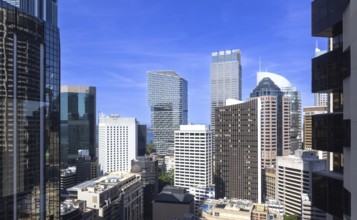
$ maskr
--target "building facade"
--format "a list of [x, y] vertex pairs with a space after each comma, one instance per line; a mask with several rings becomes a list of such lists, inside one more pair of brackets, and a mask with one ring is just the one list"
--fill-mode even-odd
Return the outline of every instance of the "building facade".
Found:
[[154, 143], [158, 155], [173, 155], [174, 141], [174, 131], [178, 129], [180, 125], [188, 124], [188, 84], [186, 80], [173, 71], [157, 70], [159, 71], [149, 71], [147, 75], [148, 79], [148, 102], [151, 112], [151, 128], [154, 133]]
[[304, 136], [304, 149], [307, 150], [312, 150], [312, 117], [313, 115], [327, 113], [327, 107], [325, 106], [315, 106], [311, 107], [307, 107], [303, 108], [304, 116], [303, 130]]
[[[274, 73], [266, 72], [257, 72], [257, 85], [263, 78], [270, 78], [280, 89], [284, 97], [288, 97], [290, 100], [290, 154], [294, 154], [294, 151], [302, 148], [302, 112], [301, 97], [301, 93], [294, 88], [292, 85], [286, 78], [280, 75]], [[278, 155], [281, 156], [281, 154]]]
[[355, 148], [357, 141], [357, 113], [356, 109], [357, 81], [356, 53], [357, 49], [357, 35], [355, 25], [357, 21], [357, 2], [345, 0], [339, 1], [314, 0], [311, 4], [312, 35], [316, 37], [325, 37], [328, 42], [328, 51], [324, 54], [312, 59], [312, 93], [329, 93], [331, 98], [327, 114], [312, 115], [312, 149], [317, 150], [328, 151], [329, 163], [328, 170], [313, 173], [313, 184], [312, 205], [328, 213], [327, 219], [356, 219], [357, 217], [357, 186], [357, 176], [355, 171], [357, 154], [357, 149]]
[[209, 126], [201, 125], [181, 125], [179, 130], [175, 131], [175, 152], [174, 156], [175, 160], [174, 179], [174, 185], [188, 189], [191, 189], [190, 193], [195, 196], [195, 218], [198, 218], [200, 211], [201, 202], [205, 199], [212, 196], [212, 190], [208, 190], [214, 187], [209, 187], [212, 183], [213, 178], [212, 177], [213, 160], [212, 155], [212, 134]]
[[[2, 56], [0, 71], [0, 80], [1, 88], [0, 97], [1, 101], [0, 110], [1, 114], [0, 125], [2, 140], [0, 147], [1, 180], [0, 189], [0, 215], [5, 219], [34, 219], [59, 218], [60, 177], [59, 160], [59, 112], [60, 56], [59, 30], [55, 20], [49, 20], [46, 14], [51, 14], [46, 5], [52, 5], [52, 10], [57, 11], [57, 1], [38, 1], [38, 8], [29, 1], [0, 1], [0, 8], [1, 12], [0, 23], [3, 28], [0, 34], [1, 39], [0, 48]], [[52, 12], [52, 18], [57, 18], [57, 12]], [[29, 3], [28, 7], [20, 5]]]
[[215, 108], [220, 107], [225, 105], [227, 99], [231, 99], [242, 100], [242, 74], [241, 57], [240, 50], [226, 50], [224, 51], [213, 52], [210, 67], [210, 96], [211, 118], [211, 128], [214, 135], [215, 127]]
[[227, 106], [216, 108], [216, 140], [215, 144], [216, 148], [215, 185], [215, 192], [216, 198], [237, 198], [248, 199], [257, 202], [261, 202], [262, 195], [261, 186], [262, 181], [261, 168], [261, 131], [260, 127], [261, 123], [261, 104], [260, 99], [254, 99], [244, 102], [231, 100], [227, 101]]
[[249, 96], [252, 98], [259, 98], [261, 102], [261, 136], [262, 158], [262, 168], [268, 167], [272, 167], [276, 165], [276, 157], [281, 156], [290, 155], [291, 140], [290, 136], [291, 128], [291, 110], [290, 112], [291, 101], [289, 97], [285, 96], [279, 87], [268, 77], [264, 77], [259, 83]]
[[93, 159], [95, 155], [96, 119], [96, 87], [78, 86], [61, 86], [61, 134], [61, 166], [63, 167], [75, 165], [79, 149], [89, 149], [89, 154]]
[[99, 161], [100, 173], [103, 174], [115, 171], [130, 171], [131, 165], [131, 161], [136, 158], [137, 154], [137, 120], [134, 118], [124, 118], [117, 115], [112, 115], [108, 116], [104, 115], [99, 115]]
[[300, 217], [302, 216], [302, 194], [309, 194], [313, 193], [312, 186], [312, 172], [317, 171], [322, 171], [326, 169], [326, 160], [320, 160], [317, 155], [315, 151], [307, 151], [297, 150], [294, 155], [279, 157], [277, 161], [276, 180], [276, 198], [283, 203], [286, 216], [287, 215], [296, 215]]

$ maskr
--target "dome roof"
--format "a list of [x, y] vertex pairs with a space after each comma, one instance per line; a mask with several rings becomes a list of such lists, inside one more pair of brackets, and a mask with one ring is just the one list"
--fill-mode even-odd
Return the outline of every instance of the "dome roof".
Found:
[[280, 89], [287, 88], [291, 88], [292, 86], [290, 82], [284, 77], [280, 75], [274, 73], [266, 72], [258, 72], [257, 75], [257, 86], [262, 79], [267, 77], [271, 79]]
[[143, 170], [141, 168], [138, 164], [134, 164], [131, 168], [131, 172], [134, 173], [139, 173]]

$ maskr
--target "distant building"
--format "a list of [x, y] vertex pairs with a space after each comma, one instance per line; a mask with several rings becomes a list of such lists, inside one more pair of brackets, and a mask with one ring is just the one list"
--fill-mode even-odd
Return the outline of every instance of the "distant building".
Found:
[[205, 200], [210, 199], [215, 199], [215, 187], [213, 186], [197, 186], [195, 187], [190, 187], [188, 191], [188, 192], [194, 196], [194, 202], [195, 210], [194, 210], [195, 218], [196, 220], [200, 216], [202, 211], [201, 208], [202, 205]]
[[89, 155], [89, 150], [79, 150], [78, 152], [78, 156], [76, 160], [76, 175], [77, 183], [80, 183], [91, 179], [96, 177], [92, 177], [92, 161], [90, 156]]
[[216, 153], [215, 192], [216, 198], [242, 198], [251, 200], [255, 202], [261, 202], [262, 194], [262, 176], [261, 172], [262, 168], [261, 151], [261, 131], [260, 127], [261, 123], [261, 103], [260, 99], [253, 99], [243, 102], [236, 100], [228, 100], [226, 106], [216, 108], [216, 114], [215, 118], [216, 122], [216, 138], [215, 145]]
[[103, 174], [115, 171], [129, 171], [131, 167], [131, 160], [135, 159], [137, 154], [137, 142], [138, 138], [137, 125], [137, 120], [134, 118], [124, 118], [117, 115], [112, 115], [108, 116], [102, 115], [99, 118], [99, 162], [100, 170], [101, 174]]
[[[295, 150], [303, 148], [302, 147], [302, 112], [301, 97], [301, 93], [294, 88], [292, 85], [286, 78], [280, 75], [274, 73], [266, 72], [257, 72], [257, 83], [259, 86], [259, 83], [262, 79], [267, 78], [271, 79], [281, 90], [284, 96], [290, 99], [290, 150], [291, 150], [290, 154], [293, 154]], [[283, 154], [278, 154], [278, 156], [283, 156]]]
[[312, 150], [312, 117], [313, 115], [327, 113], [327, 107], [325, 106], [314, 106], [312, 107], [307, 107], [303, 108], [304, 116], [304, 130], [303, 128], [304, 134], [304, 149], [307, 150]]
[[98, 214], [97, 210], [93, 209], [88, 209], [86, 206], [86, 201], [74, 200], [66, 200], [62, 202], [61, 203], [60, 208], [61, 220], [91, 220], [98, 219]]
[[312, 188], [312, 172], [317, 171], [322, 171], [326, 169], [326, 160], [320, 160], [314, 151], [307, 151], [297, 150], [294, 155], [286, 156], [282, 157], [278, 157], [277, 163], [276, 184], [276, 198], [284, 204], [285, 214], [292, 215], [298, 215], [300, 218], [302, 214], [302, 206], [301, 193], [309, 194], [313, 193]]
[[194, 220], [194, 196], [188, 193], [185, 188], [178, 187], [172, 186], [165, 186], [161, 193], [154, 199], [153, 204], [153, 219], [156, 220], [179, 219], [182, 220]]
[[61, 198], [65, 198], [68, 196], [67, 189], [77, 184], [77, 178], [76, 171], [76, 167], [69, 167], [65, 169], [61, 169], [60, 180], [60, 190]]
[[244, 220], [265, 220], [269, 219], [269, 214], [268, 207], [263, 204], [256, 204], [249, 200], [235, 199], [221, 199], [215, 200], [207, 199], [202, 206], [202, 215], [200, 220], [231, 220], [235, 219]]
[[147, 127], [146, 125], [142, 125], [138, 124], [138, 145], [137, 156], [144, 156], [146, 153], [147, 131]]
[[151, 220], [152, 218], [152, 202], [157, 195], [158, 193], [158, 162], [155, 158], [145, 157], [139, 157], [135, 160], [131, 160], [131, 172], [133, 173], [137, 173], [141, 175], [141, 180], [143, 184], [144, 214], [144, 220]]
[[71, 166], [75, 166], [78, 153], [78, 150], [83, 149], [89, 150], [89, 154], [92, 158], [96, 157], [95, 152], [96, 140], [96, 87], [86, 86], [61, 86], [61, 143], [61, 167]]
[[276, 169], [273, 167], [269, 167], [271, 168], [266, 167], [262, 172], [263, 176], [262, 178], [263, 184], [262, 182], [263, 194], [263, 200], [265, 201], [270, 199], [274, 199], [276, 198], [275, 194], [276, 180]]
[[312, 203], [309, 195], [305, 193], [303, 193], [302, 195], [301, 193], [302, 206], [302, 210], [301, 219], [304, 220], [326, 220], [326, 213], [322, 211], [315, 207], [312, 207]]
[[154, 143], [158, 155], [173, 155], [174, 141], [174, 131], [178, 129], [180, 125], [187, 124], [188, 120], [188, 85], [186, 80], [173, 71], [158, 70], [156, 71], [149, 71], [147, 75], [148, 79], [148, 101], [151, 111], [151, 129], [153, 129], [154, 135]]
[[76, 200], [85, 201], [87, 209], [94, 210], [98, 213], [97, 219], [113, 219], [136, 220], [143, 220], [143, 189], [140, 175], [126, 172], [112, 172], [102, 177], [79, 184], [68, 189], [70, 199]]

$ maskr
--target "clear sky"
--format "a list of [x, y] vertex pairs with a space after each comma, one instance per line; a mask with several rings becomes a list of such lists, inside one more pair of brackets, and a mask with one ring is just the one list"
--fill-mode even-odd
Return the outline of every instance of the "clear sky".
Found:
[[189, 122], [208, 124], [210, 116], [209, 97], [209, 67], [212, 52], [227, 49], [240, 49], [242, 58], [243, 80], [243, 100], [246, 100], [256, 84], [256, 73], [259, 68], [259, 58], [260, 56], [262, 69], [285, 76], [302, 94], [303, 106], [313, 106], [313, 97], [311, 93], [311, 59], [314, 55], [315, 43], [318, 39], [321, 49], [326, 49], [326, 40], [311, 37], [311, 1], [307, 0], [162, 0], [59, 0], [59, 24], [61, 32], [62, 67], [61, 72], [62, 85], [97, 86], [97, 110], [107, 114], [118, 114], [124, 117], [135, 117], [143, 124], [150, 124], [150, 115], [146, 92], [147, 71], [160, 69], [173, 70], [189, 81]]

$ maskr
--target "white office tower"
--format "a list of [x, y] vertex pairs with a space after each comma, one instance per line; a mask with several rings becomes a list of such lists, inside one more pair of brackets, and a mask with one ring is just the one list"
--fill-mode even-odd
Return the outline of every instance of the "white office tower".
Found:
[[131, 160], [135, 159], [137, 154], [137, 120], [134, 118], [124, 118], [117, 115], [99, 115], [99, 162], [100, 170], [101, 174], [103, 174], [115, 171], [130, 171], [131, 165]]
[[197, 218], [199, 212], [199, 208], [203, 200], [205, 199], [214, 197], [214, 187], [209, 187], [212, 182], [212, 135], [209, 126], [201, 125], [181, 125], [179, 130], [175, 132], [175, 149], [174, 153], [175, 157], [174, 184], [176, 186], [187, 188], [195, 197], [195, 217]]
[[277, 164], [276, 193], [277, 199], [283, 203], [286, 215], [296, 215], [300, 218], [302, 215], [302, 194], [312, 194], [312, 172], [325, 170], [326, 166], [326, 160], [320, 160], [317, 155], [315, 151], [309, 151], [297, 150], [294, 155], [285, 156], [281, 157], [277, 157]]

